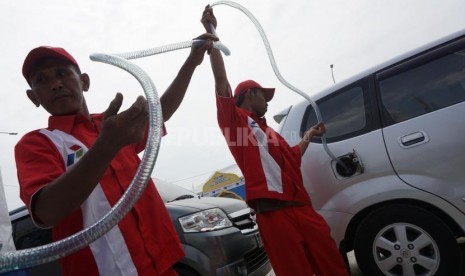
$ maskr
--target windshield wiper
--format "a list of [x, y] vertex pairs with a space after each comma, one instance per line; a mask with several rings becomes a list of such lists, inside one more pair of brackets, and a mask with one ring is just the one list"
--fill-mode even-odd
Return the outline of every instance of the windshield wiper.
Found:
[[171, 202], [185, 199], [194, 198], [194, 196], [189, 194], [185, 194], [187, 195], [182, 195], [172, 200], [171, 200], [167, 202]]

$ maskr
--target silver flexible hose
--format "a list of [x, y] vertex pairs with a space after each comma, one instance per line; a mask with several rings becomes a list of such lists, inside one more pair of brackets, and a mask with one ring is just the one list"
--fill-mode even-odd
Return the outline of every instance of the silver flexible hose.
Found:
[[[147, 98], [149, 110], [149, 132], [145, 151], [133, 180], [121, 198], [111, 209], [109, 213], [104, 216], [91, 226], [62, 240], [38, 247], [16, 251], [4, 252], [0, 253], [0, 273], [31, 267], [53, 261], [73, 253], [85, 247], [102, 236], [112, 228], [125, 216], [138, 200], [146, 186], [156, 161], [161, 139], [161, 127], [163, 122], [160, 101], [154, 84], [147, 74], [138, 66], [127, 60], [190, 47], [195, 43], [201, 43], [201, 41], [194, 40], [138, 51], [113, 55], [105, 54], [94, 54], [90, 55], [91, 60], [114, 65], [130, 73], [139, 81]], [[240, 10], [250, 18], [257, 28], [262, 38], [275, 74], [283, 84], [309, 101], [316, 113], [318, 122], [323, 121], [318, 107], [305, 93], [288, 83], [281, 75], [276, 65], [272, 51], [263, 29], [258, 21], [247, 9], [237, 3], [229, 1], [217, 1], [212, 6], [223, 4]], [[219, 41], [214, 43], [214, 47], [219, 49], [226, 55], [230, 54], [230, 50]], [[337, 160], [326, 145], [325, 134], [322, 138], [324, 149], [333, 160]]]
[[[322, 116], [319, 108], [311, 98], [304, 92], [294, 86], [284, 79], [279, 71], [276, 63], [274, 57], [271, 47], [264, 30], [258, 20], [254, 16], [251, 12], [241, 5], [235, 2], [231, 1], [217, 1], [211, 5], [212, 7], [218, 5], [226, 5], [237, 9], [244, 13], [252, 22], [255, 26], [260, 34], [264, 44], [270, 61], [274, 72], [279, 81], [284, 85], [293, 91], [305, 98], [312, 106], [315, 111], [318, 122], [322, 122]], [[331, 159], [341, 164], [346, 169], [346, 165], [339, 160], [330, 150], [327, 145], [325, 133], [321, 138], [324, 149]]]
[[[180, 49], [192, 47], [196, 43], [204, 43], [200, 40], [189, 41], [177, 43], [155, 48], [127, 53], [113, 55], [97, 53], [90, 56], [90, 60], [106, 63], [120, 68], [128, 72], [136, 78], [142, 86], [147, 99], [149, 111], [149, 131], [145, 151], [135, 175], [130, 185], [117, 203], [112, 207], [110, 211], [95, 223], [89, 227], [62, 240], [45, 245], [33, 248], [15, 251], [4, 252], [0, 253], [0, 273], [5, 272], [32, 267], [59, 259], [75, 252], [85, 247], [102, 236], [111, 229], [127, 214], [137, 201], [146, 187], [149, 178], [153, 170], [157, 157], [162, 135], [162, 127], [163, 123], [161, 106], [156, 88], [149, 76], [138, 66], [128, 61], [128, 59], [133, 59]], [[213, 43], [213, 47], [220, 49], [226, 55], [230, 54], [230, 50], [219, 41]]]
[[[128, 60], [133, 59], [140, 58], [161, 53], [172, 51], [185, 48], [189, 48], [193, 46], [197, 43], [204, 43], [204, 40], [189, 40], [191, 41], [180, 42], [166, 45], [148, 49], [131, 52], [122, 53], [114, 54]], [[230, 56], [230, 50], [224, 45], [219, 41], [213, 41], [213, 47], [218, 49], [223, 52], [226, 56]]]

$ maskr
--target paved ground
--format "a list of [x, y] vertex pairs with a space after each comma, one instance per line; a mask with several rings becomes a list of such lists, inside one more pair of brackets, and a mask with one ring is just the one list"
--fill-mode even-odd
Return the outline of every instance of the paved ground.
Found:
[[[360, 271], [356, 263], [355, 258], [353, 252], [354, 251], [352, 251], [348, 253], [348, 256], [351, 269], [351, 276], [363, 276], [363, 275]], [[265, 276], [275, 276], [275, 273], [272, 271]]]

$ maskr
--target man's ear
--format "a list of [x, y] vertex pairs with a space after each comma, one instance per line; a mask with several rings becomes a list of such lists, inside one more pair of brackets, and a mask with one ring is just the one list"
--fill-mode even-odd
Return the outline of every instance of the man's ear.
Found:
[[90, 86], [90, 79], [87, 73], [82, 73], [80, 76], [83, 86], [83, 91], [88, 91]]
[[251, 100], [254, 98], [255, 98], [256, 94], [254, 90], [250, 89], [246, 92], [246, 95], [245, 96]]
[[39, 107], [40, 106], [40, 102], [39, 101], [36, 97], [34, 92], [30, 89], [29, 88], [26, 92], [28, 97], [36, 107]]

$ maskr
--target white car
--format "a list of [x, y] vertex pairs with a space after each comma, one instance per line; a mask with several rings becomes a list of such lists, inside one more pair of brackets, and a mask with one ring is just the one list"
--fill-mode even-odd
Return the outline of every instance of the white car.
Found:
[[[314, 207], [325, 218], [342, 253], [354, 250], [357, 262], [364, 275], [460, 275], [462, 257], [460, 245], [465, 232], [465, 29], [400, 56], [318, 93], [312, 97], [320, 110], [327, 129], [327, 147], [341, 161], [333, 160], [325, 151], [320, 138], [315, 138], [303, 158], [301, 169], [303, 173], [304, 183], [312, 199]], [[304, 131], [317, 122], [315, 111], [306, 100], [277, 114], [275, 118], [280, 124], [279, 131], [291, 145], [298, 143]]]

